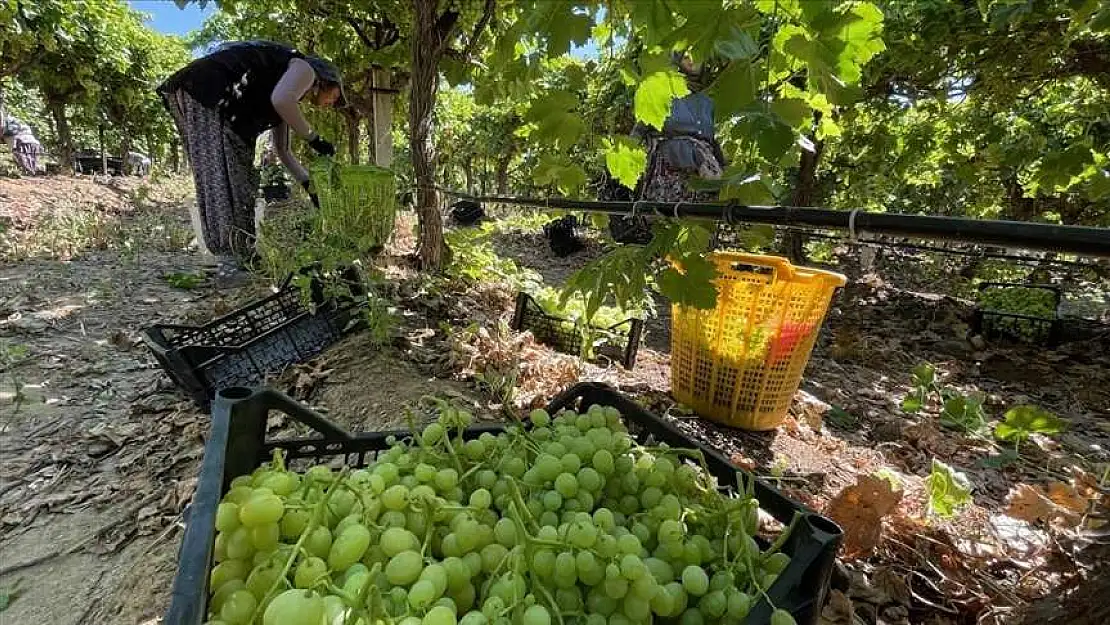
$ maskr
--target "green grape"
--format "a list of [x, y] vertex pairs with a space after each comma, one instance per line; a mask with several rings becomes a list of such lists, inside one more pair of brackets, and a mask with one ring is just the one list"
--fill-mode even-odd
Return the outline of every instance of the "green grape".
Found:
[[781, 609], [775, 609], [772, 613], [770, 621], [770, 625], [796, 625], [796, 621], [790, 613]]
[[294, 574], [294, 586], [297, 588], [307, 589], [313, 587], [317, 581], [321, 580], [327, 576], [327, 565], [325, 561], [318, 557], [312, 556], [302, 561], [297, 567]]
[[444, 560], [443, 564], [447, 577], [447, 587], [451, 590], [458, 590], [470, 583], [471, 573], [464, 561], [460, 558], [456, 557], [449, 557]]
[[479, 611], [471, 611], [464, 614], [462, 618], [459, 621], [459, 625], [485, 625], [489, 622], [486, 616]]
[[515, 456], [505, 460], [503, 470], [507, 475], [518, 479], [523, 476], [527, 469], [527, 466], [525, 462], [522, 458]]
[[423, 617], [422, 625], [456, 625], [456, 614], [450, 609], [443, 606], [435, 606]]
[[381, 500], [384, 507], [388, 510], [401, 510], [407, 506], [409, 493], [406, 487], [400, 484], [389, 487], [381, 496]]
[[581, 548], [587, 548], [591, 547], [595, 544], [597, 537], [597, 530], [591, 522], [583, 522], [579, 520], [569, 527], [567, 538], [573, 546]]
[[532, 571], [544, 579], [551, 579], [554, 575], [556, 561], [556, 557], [554, 553], [547, 549], [538, 549], [532, 557]]
[[249, 528], [271, 523], [278, 523], [284, 511], [284, 507], [280, 498], [275, 495], [262, 494], [253, 497], [239, 507], [239, 520], [242, 525]]
[[640, 503], [645, 510], [649, 510], [656, 507], [660, 502], [663, 496], [663, 492], [658, 488], [653, 486], [649, 486], [643, 490], [640, 496]]
[[577, 478], [578, 487], [592, 493], [596, 493], [600, 491], [603, 483], [603, 479], [599, 471], [592, 467], [584, 467], [578, 471]]
[[650, 620], [651, 608], [648, 600], [629, 593], [624, 599], [622, 607], [624, 614], [634, 623], [642, 623]]
[[244, 589], [240, 589], [231, 594], [223, 603], [220, 610], [220, 618], [230, 625], [247, 625], [249, 622], [259, 602], [252, 593]]
[[235, 579], [228, 581], [218, 588], [209, 601], [209, 609], [212, 613], [216, 614], [220, 613], [222, 606], [230, 596], [236, 592], [244, 589], [245, 587], [243, 580]]
[[538, 477], [543, 481], [553, 480], [562, 472], [562, 465], [560, 459], [548, 453], [542, 453], [537, 458], [534, 465], [534, 469]]
[[281, 538], [288, 540], [297, 540], [307, 527], [311, 517], [310, 513], [306, 510], [291, 509], [285, 513], [280, 522], [280, 532]]
[[717, 619], [724, 615], [727, 609], [728, 602], [725, 593], [721, 590], [713, 590], [704, 595], [698, 602], [699, 609], [707, 616], [713, 619]]
[[626, 534], [618, 538], [617, 545], [619, 552], [623, 554], [630, 554], [639, 555], [642, 549], [641, 542], [638, 537], [632, 534]]
[[604, 570], [598, 563], [596, 558], [592, 552], [588, 550], [581, 550], [575, 556], [577, 576], [582, 582], [588, 586], [594, 586], [600, 583], [604, 580]]
[[[577, 494], [579, 486], [577, 480], [573, 474], [569, 473], [562, 473], [557, 476], [554, 483], [556, 491], [565, 498], [573, 497]], [[570, 458], [575, 456], [566, 456]]]
[[332, 534], [328, 528], [321, 526], [317, 526], [307, 536], [304, 543], [304, 548], [312, 555], [322, 559], [327, 557], [330, 551], [332, 544]]
[[276, 548], [280, 539], [280, 530], [277, 522], [257, 526], [250, 528], [250, 535], [251, 543], [255, 550], [259, 552], [269, 552]]
[[357, 500], [356, 495], [352, 492], [344, 488], [333, 491], [328, 504], [328, 509], [335, 517], [340, 519], [350, 514]]
[[464, 446], [464, 452], [469, 459], [476, 461], [481, 460], [486, 454], [486, 445], [481, 440], [475, 439], [466, 442]]
[[597, 537], [594, 547], [600, 557], [604, 559], [612, 559], [618, 552], [618, 543], [616, 538], [610, 534], [602, 534]]
[[340, 533], [331, 546], [327, 560], [330, 568], [335, 571], [343, 571], [361, 559], [370, 545], [371, 537], [370, 531], [364, 526], [360, 524], [352, 524]]
[[680, 625], [704, 625], [705, 620], [700, 610], [696, 608], [687, 608], [682, 614], [680, 618]]
[[517, 531], [516, 526], [511, 519], [505, 518], [498, 520], [494, 527], [495, 537], [498, 542], [504, 546], [509, 547], [514, 547], [517, 543]]
[[483, 570], [487, 573], [493, 573], [498, 567], [509, 552], [507, 548], [499, 543], [495, 543], [484, 546], [480, 553], [483, 563]]
[[418, 550], [420, 546], [420, 542], [415, 534], [406, 529], [399, 527], [390, 527], [382, 532], [379, 544], [384, 552], [388, 557], [392, 557], [404, 551], [414, 550]]
[[623, 577], [631, 581], [637, 580], [646, 573], [646, 568], [638, 555], [630, 554], [625, 554], [621, 559], [620, 564], [621, 572]]
[[654, 557], [645, 558], [643, 563], [653, 578], [661, 583], [665, 584], [674, 580], [674, 571], [672, 567], [667, 561]]
[[226, 502], [219, 504], [217, 509], [215, 526], [218, 532], [232, 532], [240, 526], [240, 521], [238, 516], [239, 510], [239, 506], [233, 502]]
[[436, 468], [426, 463], [419, 463], [416, 467], [413, 474], [419, 483], [425, 483], [432, 482], [436, 475]]
[[752, 601], [750, 595], [737, 591], [728, 595], [727, 602], [727, 613], [730, 618], [739, 620], [745, 618], [750, 610]]
[[577, 454], [569, 453], [562, 457], [561, 462], [562, 470], [567, 473], [571, 474], [571, 478], [581, 467], [581, 459]]
[[492, 492], [495, 488], [498, 481], [497, 473], [487, 469], [483, 469], [477, 473], [477, 481], [479, 486]]
[[405, 512], [398, 510], [388, 510], [381, 515], [380, 524], [386, 527], [395, 527], [405, 529], [408, 525], [408, 517]]
[[462, 560], [467, 566], [470, 572], [472, 578], [480, 574], [483, 568], [483, 563], [479, 553], [472, 553], [474, 552], [463, 555]]
[[551, 511], [558, 511], [563, 505], [563, 497], [558, 491], [546, 491], [543, 496], [542, 503], [544, 509]]
[[249, 564], [246, 560], [232, 559], [217, 564], [212, 570], [209, 575], [209, 587], [218, 589], [225, 583], [232, 580], [242, 580], [246, 578], [250, 568]]
[[702, 596], [708, 591], [709, 583], [709, 578], [703, 569], [699, 566], [689, 565], [682, 570], [681, 578], [684, 590], [688, 593], [695, 596]]
[[550, 422], [550, 415], [544, 410], [540, 409], [536, 409], [529, 414], [529, 418], [534, 426], [541, 427], [546, 427]]
[[550, 615], [547, 609], [539, 605], [532, 605], [525, 610], [521, 623], [523, 625], [550, 625], [551, 621]]
[[319, 595], [301, 590], [285, 590], [276, 597], [267, 605], [263, 617], [263, 625], [319, 625], [324, 618], [324, 601]]
[[424, 428], [422, 436], [423, 443], [427, 445], [435, 445], [443, 439], [444, 433], [444, 427], [435, 421]]
[[434, 480], [436, 488], [442, 491], [449, 491], [453, 489], [457, 486], [459, 477], [457, 470], [450, 468], [446, 468], [438, 471], [435, 475]]
[[555, 565], [555, 576], [557, 583], [560, 579], [565, 580], [569, 580], [572, 585], [577, 578], [576, 567], [576, 560], [574, 554], [570, 552], [561, 552], [556, 556]]
[[386, 576], [390, 583], [397, 586], [410, 584], [418, 578], [423, 568], [423, 560], [419, 552], [412, 550], [402, 552], [391, 558], [385, 568]]
[[480, 488], [471, 493], [469, 500], [470, 506], [480, 509], [488, 509], [492, 503], [492, 496], [490, 492], [484, 488]]
[[710, 578], [709, 591], [725, 590], [734, 586], [735, 584], [735, 580], [733, 574], [728, 571], [719, 571]]
[[588, 594], [586, 603], [589, 610], [595, 613], [607, 616], [616, 611], [618, 604], [616, 600], [610, 597], [601, 589], [594, 589]]
[[281, 569], [274, 565], [264, 565], [255, 568], [249, 575], [246, 580], [245, 588], [253, 594], [255, 598], [261, 601], [274, 583], [281, 576]]
[[776, 574], [780, 573], [786, 569], [790, 562], [790, 558], [787, 554], [780, 552], [776, 552], [768, 557], [764, 562], [762, 568], [769, 573]]
[[250, 527], [243, 525], [232, 532], [227, 540], [226, 547], [227, 556], [232, 559], [240, 559], [244, 560], [250, 558], [255, 551], [251, 537], [251, 532]]
[[418, 580], [412, 586], [408, 593], [408, 602], [410, 606], [417, 610], [423, 610], [429, 607], [438, 597], [435, 587], [431, 581], [425, 580]]
[[612, 579], [607, 577], [603, 583], [603, 588], [607, 596], [613, 599], [620, 599], [624, 598], [628, 590], [628, 581], [623, 578]]

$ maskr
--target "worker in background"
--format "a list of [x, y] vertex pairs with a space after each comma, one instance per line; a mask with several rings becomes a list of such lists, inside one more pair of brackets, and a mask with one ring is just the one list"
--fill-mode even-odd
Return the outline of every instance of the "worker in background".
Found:
[[143, 154], [131, 151], [127, 153], [128, 170], [134, 175], [145, 176], [149, 174], [152, 166], [152, 162], [150, 158]]
[[[661, 131], [640, 122], [632, 129], [632, 135], [644, 142], [647, 152], [647, 169], [636, 189], [635, 198], [641, 200], [668, 202], [708, 202], [716, 200], [716, 192], [694, 190], [689, 183], [693, 179], [714, 180], [721, 177], [725, 164], [723, 153], [715, 136], [713, 100], [701, 90], [704, 82], [703, 68], [692, 62], [688, 56], [675, 53], [673, 60], [680, 72], [686, 76], [690, 93], [686, 96], [672, 100], [671, 111]], [[650, 223], [646, 218], [629, 216], [611, 220], [610, 231], [617, 241], [646, 243], [651, 238]]]
[[38, 171], [38, 158], [43, 152], [41, 144], [34, 135], [30, 127], [14, 117], [9, 117], [3, 128], [2, 134], [4, 140], [12, 150], [13, 156], [18, 166], [28, 175], [35, 175]]
[[259, 174], [254, 165], [255, 144], [261, 133], [272, 128], [276, 153], [293, 177], [309, 192], [309, 175], [290, 150], [290, 129], [303, 139], [321, 156], [334, 156], [335, 146], [314, 132], [300, 110], [302, 99], [321, 107], [346, 105], [339, 71], [329, 62], [274, 42], [253, 41], [225, 44], [212, 53], [194, 61], [167, 79], [158, 89], [177, 126], [194, 174], [197, 212], [193, 223], [199, 223], [198, 241], [218, 258], [217, 280], [239, 282], [246, 278], [242, 270], [254, 257], [255, 201], [259, 186]]

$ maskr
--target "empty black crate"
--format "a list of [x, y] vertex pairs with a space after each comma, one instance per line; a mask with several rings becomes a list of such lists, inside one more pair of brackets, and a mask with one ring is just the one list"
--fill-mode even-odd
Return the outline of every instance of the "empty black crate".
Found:
[[[530, 331], [538, 342], [545, 344], [560, 352], [573, 355], [582, 356], [583, 334], [575, 325], [573, 321], [546, 313], [533, 297], [521, 291], [517, 297], [516, 304], [511, 326], [515, 331]], [[591, 326], [592, 331], [605, 338], [604, 342], [595, 348], [595, 356], [607, 358], [620, 363], [628, 370], [634, 367], [643, 329], [643, 320], [631, 318], [609, 327]]]
[[[284, 449], [287, 460], [310, 458], [325, 463], [341, 457], [347, 466], [362, 467], [373, 461], [377, 452], [388, 448], [387, 438], [409, 436], [408, 430], [349, 434], [320, 415], [276, 391], [232, 388], [220, 391], [214, 403], [211, 428], [193, 501], [186, 513], [187, 522], [165, 625], [199, 625], [205, 621], [208, 593], [208, 575], [212, 561], [215, 538], [215, 514], [221, 498], [235, 477], [248, 474], [271, 458], [274, 449]], [[799, 625], [816, 625], [828, 587], [842, 532], [835, 523], [792, 500], [763, 482], [756, 481], [754, 491], [761, 508], [786, 525], [799, 512], [801, 516], [782, 549], [792, 560], [767, 593], [777, 607], [790, 611]], [[642, 443], [697, 449], [703, 453], [708, 467], [723, 488], [736, 488], [741, 472], [718, 453], [694, 440], [606, 385], [582, 382], [556, 397], [546, 408], [553, 413], [565, 408], [582, 411], [593, 405], [611, 406], [620, 411], [631, 434]], [[321, 433], [321, 438], [265, 441], [267, 418], [270, 411], [279, 411]], [[772, 609], [764, 599], [754, 605], [744, 624], [761, 625], [769, 622]], [[504, 428], [499, 423], [471, 427], [463, 434], [466, 439], [476, 438], [485, 432], [497, 433]]]
[[[144, 340], [158, 362], [175, 384], [201, 406], [207, 408], [216, 392], [223, 388], [262, 385], [267, 376], [316, 355], [335, 342], [347, 331], [356, 326], [358, 307], [353, 301], [325, 297], [321, 283], [313, 282], [311, 299], [316, 305], [316, 311], [310, 311], [304, 302], [301, 289], [287, 281], [278, 292], [240, 308], [205, 325], [157, 324], [144, 330]], [[356, 296], [361, 292], [361, 279], [348, 268], [343, 275], [353, 285]]]
[[[1059, 307], [1062, 295], [1057, 286], [1001, 282], [984, 282], [979, 285], [979, 300], [974, 317], [973, 328], [976, 333], [992, 338], [1004, 337], [1017, 340], [1048, 345], [1057, 344], [1059, 337]], [[1007, 292], [1017, 297], [1027, 291], [1026, 299], [1033, 297], [1043, 298], [1045, 306], [1051, 310], [1043, 315], [1029, 314], [1019, 309], [1028, 303], [1016, 298], [1012, 306], [1001, 300]]]

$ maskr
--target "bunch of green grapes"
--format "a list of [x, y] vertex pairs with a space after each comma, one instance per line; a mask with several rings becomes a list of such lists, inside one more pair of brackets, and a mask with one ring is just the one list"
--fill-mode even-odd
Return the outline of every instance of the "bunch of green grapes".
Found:
[[[1040, 288], [1013, 286], [987, 288], [979, 292], [979, 304], [984, 311], [1011, 314], [1020, 314], [1050, 321], [1056, 318], [1056, 301], [1055, 294], [1049, 290]], [[991, 327], [1001, 332], [1031, 341], [1043, 339], [1048, 328], [1047, 324], [1029, 319], [993, 316], [988, 320]]]
[[[531, 429], [515, 423], [502, 434], [463, 439], [471, 415], [442, 404], [439, 418], [409, 439], [396, 441], [368, 467], [352, 470], [315, 466], [302, 474], [286, 470], [280, 454], [251, 475], [236, 478], [217, 510], [215, 564], [210, 573], [209, 625], [373, 625], [389, 623], [404, 625], [626, 625], [659, 621], [693, 625], [741, 622], [791, 560], [779, 550], [787, 534], [764, 551], [756, 541], [758, 502], [748, 493], [722, 494], [695, 450], [639, 446], [625, 429], [615, 408], [592, 407], [582, 415], [567, 410], [553, 417], [541, 409], [530, 414]], [[788, 611], [774, 610], [773, 625], [794, 623]]]

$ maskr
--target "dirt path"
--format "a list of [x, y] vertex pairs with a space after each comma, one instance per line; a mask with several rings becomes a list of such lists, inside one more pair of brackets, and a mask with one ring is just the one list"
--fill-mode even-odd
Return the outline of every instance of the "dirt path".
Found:
[[[159, 618], [166, 608], [180, 541], [181, 513], [192, 497], [209, 419], [174, 389], [140, 340], [141, 329], [157, 322], [203, 323], [267, 292], [262, 283], [234, 292], [217, 292], [202, 281], [192, 290], [172, 287], [166, 276], [204, 276], [205, 258], [184, 248], [190, 238], [181, 184], [148, 185], [132, 180], [114, 180], [111, 187], [82, 177], [0, 181], [0, 220], [7, 221], [0, 282], [0, 593], [18, 591], [0, 617], [4, 623], [143, 623]], [[354, 430], [403, 426], [402, 407], [445, 388], [461, 394], [461, 386], [431, 380], [392, 350], [370, 349], [356, 335], [310, 366], [288, 373], [282, 386]]]

